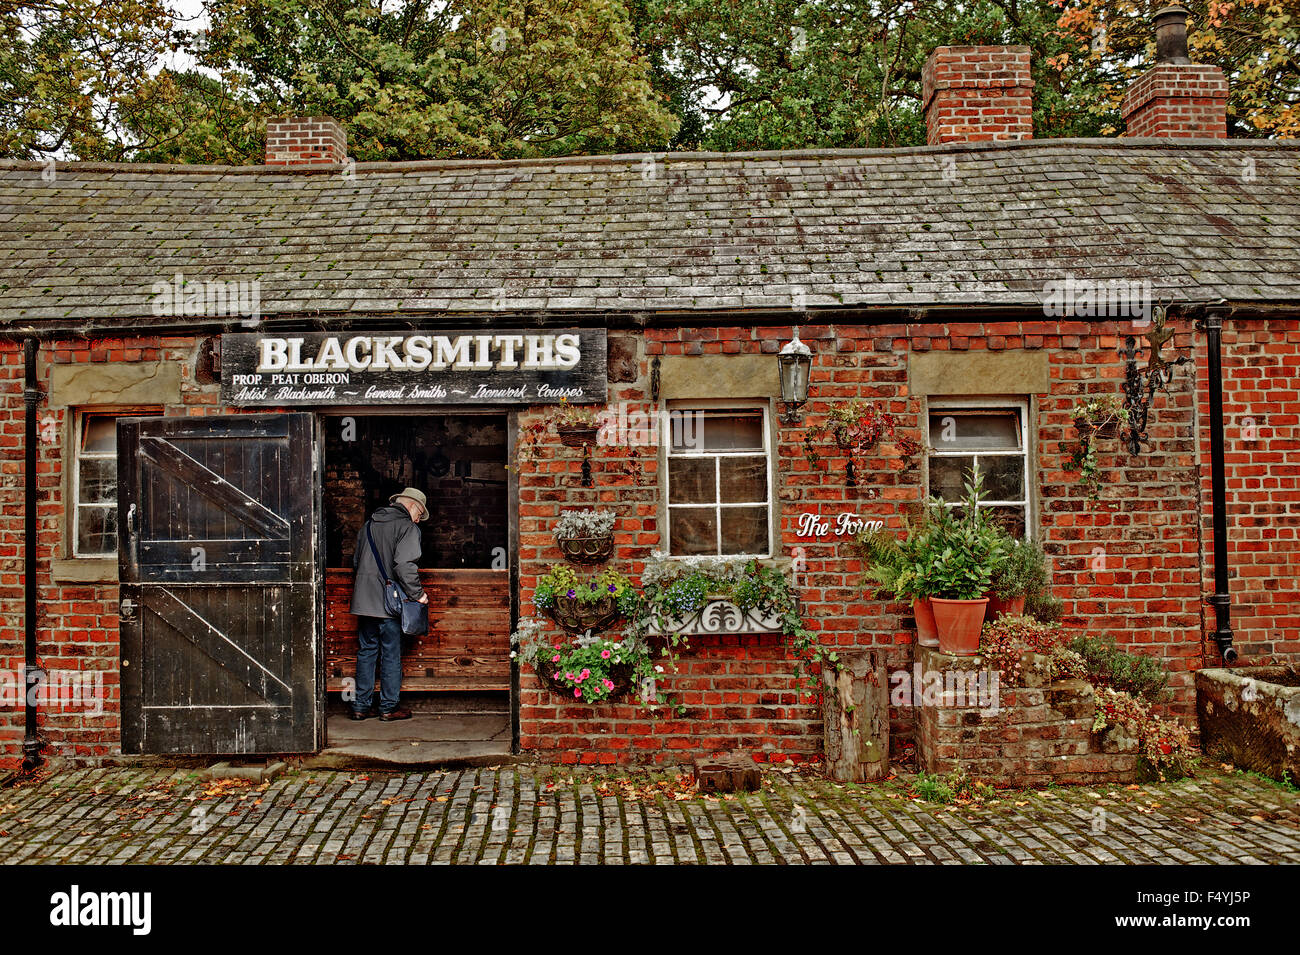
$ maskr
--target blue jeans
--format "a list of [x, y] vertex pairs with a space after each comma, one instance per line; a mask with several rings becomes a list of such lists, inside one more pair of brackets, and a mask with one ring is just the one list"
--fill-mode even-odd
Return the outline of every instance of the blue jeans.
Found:
[[389, 713], [397, 708], [401, 683], [401, 631], [399, 621], [394, 618], [381, 618], [360, 616], [358, 628], [359, 647], [356, 666], [356, 697], [352, 704], [355, 711], [366, 712], [371, 708], [374, 692], [376, 661], [379, 666], [380, 694], [379, 713]]

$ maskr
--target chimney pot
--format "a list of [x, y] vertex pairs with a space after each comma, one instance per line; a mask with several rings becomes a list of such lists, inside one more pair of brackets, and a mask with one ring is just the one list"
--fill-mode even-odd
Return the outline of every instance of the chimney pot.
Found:
[[1153, 17], [1156, 39], [1156, 63], [1190, 64], [1187, 39], [1187, 22], [1190, 12], [1187, 8], [1177, 5], [1172, 5], [1158, 10]]

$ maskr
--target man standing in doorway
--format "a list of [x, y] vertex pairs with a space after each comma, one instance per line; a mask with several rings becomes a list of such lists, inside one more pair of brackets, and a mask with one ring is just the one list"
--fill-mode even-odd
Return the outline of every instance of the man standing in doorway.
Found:
[[[420, 529], [417, 525], [428, 517], [425, 495], [417, 489], [407, 488], [390, 498], [390, 505], [377, 510], [361, 529], [354, 552], [355, 573], [351, 612], [358, 616], [359, 647], [356, 666], [356, 697], [351, 706], [350, 718], [364, 721], [371, 713], [376, 666], [378, 661], [380, 685], [378, 716], [381, 721], [411, 719], [411, 711], [398, 707], [401, 679], [401, 628], [399, 619], [389, 616], [385, 606], [383, 591], [385, 577], [395, 582], [408, 598], [428, 602], [419, 577], [417, 564], [422, 554]], [[385, 565], [382, 570], [376, 566], [370, 539]]]

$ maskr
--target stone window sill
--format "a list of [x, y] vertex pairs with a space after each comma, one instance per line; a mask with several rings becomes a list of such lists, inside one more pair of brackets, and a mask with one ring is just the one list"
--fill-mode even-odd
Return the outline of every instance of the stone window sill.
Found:
[[61, 583], [118, 583], [118, 562], [116, 558], [73, 558], [75, 559], [52, 560], [51, 577], [54, 582]]

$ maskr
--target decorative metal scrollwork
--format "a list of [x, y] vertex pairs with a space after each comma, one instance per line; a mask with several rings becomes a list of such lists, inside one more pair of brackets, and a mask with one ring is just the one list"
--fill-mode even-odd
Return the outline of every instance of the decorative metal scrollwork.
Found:
[[777, 632], [782, 630], [781, 617], [764, 608], [755, 607], [744, 610], [733, 602], [720, 598], [712, 598], [700, 610], [686, 618], [670, 618], [652, 622], [649, 628], [650, 634], [737, 634]]
[[1130, 454], [1136, 456], [1141, 453], [1143, 445], [1151, 443], [1147, 433], [1150, 406], [1156, 393], [1168, 390], [1176, 367], [1192, 360], [1186, 356], [1181, 356], [1170, 362], [1165, 361], [1161, 353], [1164, 343], [1173, 337], [1174, 331], [1165, 328], [1166, 308], [1157, 305], [1152, 311], [1152, 327], [1144, 336], [1148, 342], [1146, 368], [1139, 368], [1138, 359], [1140, 352], [1134, 336], [1128, 336], [1120, 353], [1126, 362], [1124, 391], [1129, 420], [1125, 440]]

